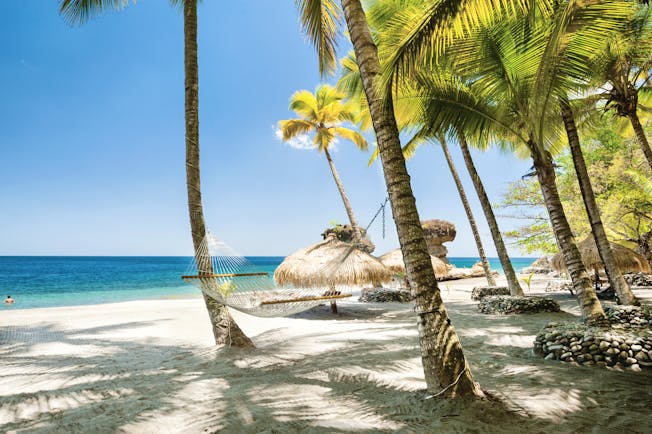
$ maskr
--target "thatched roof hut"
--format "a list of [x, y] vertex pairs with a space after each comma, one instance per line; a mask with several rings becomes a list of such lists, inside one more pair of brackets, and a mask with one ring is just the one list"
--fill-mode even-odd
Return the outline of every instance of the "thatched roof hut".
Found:
[[350, 244], [337, 240], [334, 236], [330, 236], [325, 240], [300, 250], [290, 255], [279, 265], [274, 274], [275, 281], [281, 285], [293, 285], [299, 287], [355, 286], [386, 283], [390, 281], [394, 274], [377, 259], [367, 253], [356, 248]]
[[[396, 273], [405, 273], [405, 265], [404, 263], [401, 249], [396, 249], [379, 257], [379, 259], [387, 268]], [[449, 266], [436, 256], [430, 255], [436, 277], [444, 277], [449, 271]]]
[[[644, 272], [648, 273], [652, 271], [649, 262], [641, 255], [630, 249], [615, 243], [610, 243], [615, 260], [618, 266], [622, 272]], [[578, 245], [584, 266], [589, 270], [603, 269], [604, 267], [601, 259], [593, 236], [590, 236], [578, 243]], [[552, 267], [559, 272], [566, 272], [566, 266], [561, 252], [553, 256], [551, 260]]]

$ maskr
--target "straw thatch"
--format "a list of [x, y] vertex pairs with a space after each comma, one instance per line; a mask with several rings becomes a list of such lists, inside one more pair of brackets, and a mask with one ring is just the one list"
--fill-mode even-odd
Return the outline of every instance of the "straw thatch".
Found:
[[[396, 249], [381, 256], [379, 259], [387, 268], [396, 273], [405, 273], [405, 267], [401, 249]], [[449, 268], [442, 260], [435, 256], [431, 255], [431, 260], [436, 277], [442, 277], [448, 274]]]
[[279, 285], [290, 285], [306, 287], [353, 286], [385, 283], [390, 281], [393, 275], [379, 260], [365, 252], [355, 248], [350, 244], [338, 240], [331, 235], [325, 240], [296, 252], [285, 258], [274, 273], [274, 278]]
[[[610, 243], [615, 260], [621, 272], [644, 272], [648, 273], [652, 271], [649, 262], [641, 255], [630, 249], [615, 243]], [[578, 247], [585, 267], [589, 270], [598, 269], [603, 269], [604, 267], [597, 248], [594, 238], [590, 236], [578, 243]], [[556, 271], [565, 272], [566, 268], [561, 252], [553, 256], [550, 262], [552, 266]]]

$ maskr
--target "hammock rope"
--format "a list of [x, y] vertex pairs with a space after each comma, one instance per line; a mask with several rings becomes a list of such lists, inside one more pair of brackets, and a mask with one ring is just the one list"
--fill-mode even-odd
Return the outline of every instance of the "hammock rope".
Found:
[[345, 288], [336, 286], [312, 287], [277, 286], [269, 272], [253, 272], [257, 267], [245, 258], [208, 232], [201, 244], [198, 253], [186, 273], [182, 276], [183, 280], [194, 285], [203, 292], [217, 301], [242, 312], [256, 316], [265, 317], [285, 316], [304, 311], [328, 301], [350, 297], [351, 293], [345, 293]]

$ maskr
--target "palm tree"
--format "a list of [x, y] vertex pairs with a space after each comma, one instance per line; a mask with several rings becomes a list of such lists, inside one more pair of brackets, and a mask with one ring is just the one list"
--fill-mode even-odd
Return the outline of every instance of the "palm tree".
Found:
[[[200, 254], [200, 247], [206, 235], [201, 195], [200, 178], [198, 104], [197, 20], [197, 0], [171, 0], [172, 5], [183, 4], [184, 28], [185, 103], [186, 149], [186, 167], [188, 202], [192, 239], [198, 268], [209, 274], [213, 274], [211, 261], [205, 261], [205, 256]], [[203, 294], [216, 344], [223, 345], [245, 347], [253, 346], [252, 342], [232, 319], [226, 306]], [[60, 5], [60, 12], [70, 24], [84, 23], [94, 16], [110, 10], [120, 10], [129, 2], [123, 1], [83, 0], [61, 0]]]
[[[557, 5], [550, 17], [532, 20], [531, 14], [520, 19], [497, 21], [493, 24], [480, 27], [449, 46], [445, 54], [455, 62], [457, 72], [463, 79], [422, 75], [423, 98], [429, 103], [427, 113], [434, 126], [457, 125], [462, 131], [480, 135], [488, 133], [510, 138], [515, 142], [524, 145], [532, 158], [558, 244], [563, 254], [575, 288], [585, 321], [592, 323], [604, 322], [605, 317], [582, 262], [571, 230], [564, 213], [556, 186], [552, 155], [561, 135], [557, 101], [559, 96], [573, 88], [577, 77], [586, 77], [587, 59], [601, 48], [604, 36], [618, 28], [618, 22], [626, 13], [626, 5], [610, 4], [593, 4], [586, 6], [572, 3]], [[393, 59], [394, 65], [388, 71], [396, 71], [397, 66], [406, 64], [406, 57]], [[400, 28], [387, 29], [410, 34], [414, 31], [403, 23]], [[393, 52], [406, 52], [400, 47], [386, 47]], [[409, 40], [400, 36], [392, 35], [395, 40]]]
[[439, 134], [438, 139], [457, 188], [458, 192], [472, 230], [476, 245], [487, 280], [489, 286], [496, 286], [496, 282], [491, 271], [474, 217], [467, 197], [448, 147], [446, 139], [444, 134]]
[[[381, 68], [377, 48], [370, 31], [360, 0], [340, 0], [344, 16], [359, 68], [378, 144], [390, 201], [409, 281], [415, 297], [415, 307], [419, 320], [418, 329], [426, 384], [429, 391], [450, 397], [463, 396], [484, 396], [479, 386], [475, 383], [456, 333], [452, 327], [442, 300], [426, 244], [401, 147], [398, 129], [394, 115], [391, 95], [383, 97], [378, 91]], [[334, 57], [321, 55], [331, 52], [323, 47], [332, 45], [337, 28], [332, 19], [341, 16], [333, 0], [296, 0], [301, 12], [303, 28], [314, 42], [318, 51], [321, 71], [329, 70], [327, 66], [334, 64]]]
[[514, 296], [523, 296], [524, 294], [515, 272], [509, 256], [494, 213], [492, 206], [480, 177], [473, 161], [465, 135], [461, 131], [457, 131], [457, 136], [458, 140], [468, 172], [471, 178], [490, 230], [499, 259], [505, 275], [510, 294]]
[[330, 154], [329, 150], [338, 137], [352, 141], [359, 149], [364, 151], [368, 149], [368, 144], [365, 138], [356, 131], [340, 125], [345, 122], [356, 122], [357, 114], [353, 106], [343, 102], [345, 96], [330, 85], [320, 85], [316, 89], [314, 94], [306, 90], [302, 90], [293, 94], [291, 98], [290, 107], [301, 118], [278, 121], [283, 140], [288, 141], [302, 134], [314, 133], [313, 143], [316, 150], [324, 153], [343, 202], [357, 241], [361, 240], [364, 235], [358, 224], [348, 197]]
[[647, 113], [652, 111], [651, 107], [642, 107], [640, 99], [643, 90], [649, 97], [652, 75], [650, 71], [652, 67], [652, 57], [650, 53], [652, 49], [652, 9], [647, 5], [641, 5], [635, 13], [624, 23], [624, 31], [613, 35], [606, 48], [595, 63], [596, 70], [600, 72], [594, 75], [594, 83], [607, 88], [602, 96], [605, 101], [605, 109], [629, 120], [634, 130], [637, 139], [651, 169], [652, 167], [652, 151], [639, 116], [639, 109], [644, 108]]
[[[627, 305], [636, 305], [640, 304], [627, 283], [624, 279], [615, 259], [603, 225], [599, 209], [597, 205], [581, 147], [573, 111], [568, 101], [562, 100], [560, 104], [562, 120], [563, 120], [580, 189], [596, 244], [598, 252], [605, 267], [606, 272], [612, 287], [617, 293], [620, 303]], [[596, 281], [599, 277], [595, 275]]]

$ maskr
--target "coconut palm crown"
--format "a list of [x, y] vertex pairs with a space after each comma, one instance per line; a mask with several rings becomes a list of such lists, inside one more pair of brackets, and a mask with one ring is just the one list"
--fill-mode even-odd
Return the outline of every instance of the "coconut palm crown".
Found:
[[282, 133], [282, 140], [287, 141], [299, 135], [314, 133], [313, 143], [319, 152], [327, 151], [335, 142], [336, 137], [352, 141], [361, 150], [367, 150], [368, 144], [365, 138], [358, 132], [346, 127], [340, 126], [346, 122], [355, 123], [359, 117], [352, 105], [344, 102], [345, 95], [329, 85], [320, 85], [316, 89], [314, 94], [306, 90], [300, 90], [291, 96], [290, 107], [300, 118], [279, 121], [279, 126]]

